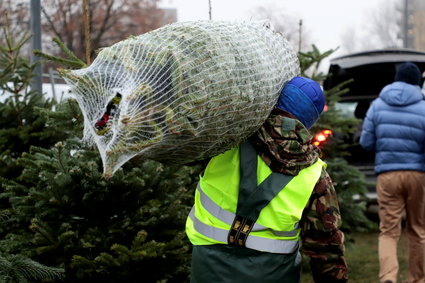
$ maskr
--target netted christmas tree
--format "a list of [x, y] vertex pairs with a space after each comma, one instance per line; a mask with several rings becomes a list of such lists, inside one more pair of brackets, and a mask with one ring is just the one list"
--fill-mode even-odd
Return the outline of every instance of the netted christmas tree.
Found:
[[261, 126], [273, 108], [284, 84], [300, 72], [297, 55], [286, 39], [263, 23], [253, 22], [233, 22], [195, 21], [171, 24], [139, 36], [129, 38], [101, 50], [91, 66], [77, 70], [62, 70], [61, 74], [72, 87], [85, 119], [84, 135], [86, 140], [95, 141], [102, 158], [105, 175], [109, 177], [124, 163], [135, 156], [171, 164], [183, 164], [208, 158], [221, 153], [244, 140]]

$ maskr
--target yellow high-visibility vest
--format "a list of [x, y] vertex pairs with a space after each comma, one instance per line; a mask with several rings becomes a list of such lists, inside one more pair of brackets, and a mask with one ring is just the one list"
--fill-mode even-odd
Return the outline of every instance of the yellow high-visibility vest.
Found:
[[[188, 237], [193, 245], [228, 244], [228, 234], [236, 215], [240, 182], [240, 150], [238, 146], [211, 159], [199, 181], [195, 196], [195, 202], [186, 224], [186, 232]], [[322, 167], [327, 165], [319, 159], [314, 164], [302, 170], [285, 185], [278, 188], [278, 193], [261, 211], [248, 237], [245, 246], [252, 249], [266, 252], [287, 254], [295, 252], [299, 246], [299, 236], [300, 232], [299, 223], [304, 209], [321, 174]], [[257, 185], [261, 184], [272, 174], [271, 170], [260, 157], [256, 155], [257, 169]]]

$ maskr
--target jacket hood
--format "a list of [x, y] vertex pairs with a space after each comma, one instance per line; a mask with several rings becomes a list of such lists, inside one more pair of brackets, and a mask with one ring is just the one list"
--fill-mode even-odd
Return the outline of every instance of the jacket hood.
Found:
[[255, 148], [258, 154], [270, 168], [273, 172], [277, 172], [290, 175], [297, 175], [299, 171], [310, 166], [316, 162], [321, 154], [319, 149], [312, 144], [312, 137], [309, 132], [300, 121], [295, 118], [292, 114], [281, 109], [275, 108], [260, 129], [255, 132], [249, 139]]
[[416, 103], [424, 99], [424, 97], [419, 87], [403, 82], [398, 81], [384, 87], [379, 96], [383, 101], [390, 105], [397, 106], [404, 106]]

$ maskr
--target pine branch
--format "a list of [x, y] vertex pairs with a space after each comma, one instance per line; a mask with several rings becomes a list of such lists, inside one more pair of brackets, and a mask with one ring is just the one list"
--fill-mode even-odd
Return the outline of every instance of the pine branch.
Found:
[[9, 49], [10, 51], [12, 48], [13, 44], [13, 40], [10, 34], [10, 23], [7, 10], [6, 12], [5, 10], [4, 15], [5, 21], [6, 23], [4, 27], [4, 33], [6, 37], [6, 42]]
[[[60, 268], [49, 267], [41, 264], [29, 258], [25, 257], [21, 255], [12, 255], [4, 257], [0, 255], [0, 278], [1, 282], [31, 282], [35, 280], [51, 280], [60, 279], [64, 278], [64, 269]], [[6, 279], [5, 281], [2, 280]]]
[[15, 51], [20, 50], [25, 43], [32, 37], [30, 36], [32, 35], [24, 34], [18, 43], [14, 46], [13, 51]]
[[77, 61], [83, 63], [81, 64], [86, 64], [76, 56], [75, 55], [70, 49], [66, 47], [64, 43], [57, 37], [54, 37], [53, 40], [58, 46], [66, 55], [69, 59]]
[[86, 66], [85, 63], [80, 60], [79, 61], [73, 60], [68, 59], [56, 56], [51, 55], [44, 53], [39, 50], [34, 50], [34, 54], [40, 57], [45, 59], [59, 64], [70, 68], [82, 68]]
[[39, 50], [34, 50], [33, 53], [38, 56], [47, 60], [50, 61], [54, 62], [66, 67], [78, 69], [79, 68], [83, 68], [87, 66], [84, 62], [77, 57], [71, 50], [67, 48], [63, 42], [58, 38], [54, 36], [53, 40], [58, 46], [65, 54], [68, 58], [65, 58], [57, 56], [46, 54]]
[[62, 142], [58, 142], [55, 146], [57, 149], [57, 158], [60, 166], [63, 172], [66, 174], [68, 173], [68, 169], [67, 171], [63, 163], [62, 156], [63, 143]]
[[40, 234], [44, 239], [53, 245], [57, 247], [58, 243], [54, 238], [52, 235], [51, 231], [47, 231], [49, 230], [49, 227], [45, 227], [48, 226], [39, 219], [35, 218], [31, 220], [31, 224], [29, 228], [33, 231]]
[[0, 52], [5, 53], [5, 56], [10, 50], [6, 48], [1, 45], [0, 46]]

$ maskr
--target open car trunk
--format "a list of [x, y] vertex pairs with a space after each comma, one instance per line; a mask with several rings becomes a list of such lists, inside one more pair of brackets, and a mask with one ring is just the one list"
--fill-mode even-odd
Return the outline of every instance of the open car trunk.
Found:
[[[413, 62], [420, 68], [421, 72], [425, 72], [425, 52], [406, 49], [383, 49], [351, 54], [335, 58], [330, 61], [330, 66], [328, 76], [324, 83], [324, 89], [328, 90], [352, 78], [353, 82], [347, 84], [348, 92], [342, 95], [337, 106], [344, 111], [345, 115], [363, 120], [372, 101], [377, 97], [384, 86], [393, 82], [395, 77], [396, 69], [399, 64], [406, 62]], [[374, 173], [374, 152], [369, 152], [365, 150], [358, 144], [361, 132], [361, 125], [357, 131], [347, 142], [354, 144], [349, 149], [350, 156], [346, 157], [347, 161], [364, 173], [369, 185], [369, 190], [371, 195], [375, 193], [375, 185], [376, 177]]]
[[425, 52], [416, 51], [407, 49], [383, 49], [371, 51], [351, 54], [335, 58], [330, 61], [330, 65], [328, 78], [324, 81], [324, 89], [327, 90], [349, 79], [355, 79], [352, 83], [348, 84], [349, 92], [345, 94], [341, 97], [341, 101], [373, 100], [377, 97], [384, 86], [394, 81], [397, 66], [402, 63], [407, 62], [412, 62], [416, 64], [423, 73], [425, 70]]

